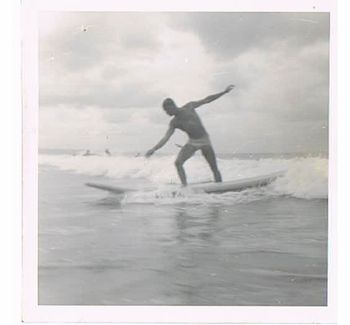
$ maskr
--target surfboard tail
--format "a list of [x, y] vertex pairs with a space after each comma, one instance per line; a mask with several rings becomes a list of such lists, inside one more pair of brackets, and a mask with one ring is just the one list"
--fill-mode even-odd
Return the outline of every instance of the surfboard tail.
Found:
[[111, 192], [117, 194], [122, 194], [128, 191], [132, 191], [130, 190], [132, 189], [120, 188], [114, 186], [110, 186], [102, 184], [90, 183], [85, 183], [86, 186], [91, 187], [97, 189], [103, 190], [109, 192]]

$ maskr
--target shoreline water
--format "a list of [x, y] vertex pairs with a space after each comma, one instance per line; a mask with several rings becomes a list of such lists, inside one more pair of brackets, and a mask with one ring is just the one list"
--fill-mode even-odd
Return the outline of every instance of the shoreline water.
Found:
[[[217, 152], [216, 154], [218, 158], [227, 159], [233, 158], [240, 159], [255, 159], [278, 158], [284, 159], [299, 158], [310, 158], [315, 157], [324, 158], [328, 158], [328, 152], [321, 151], [317, 152]], [[43, 148], [39, 148], [38, 154], [59, 155], [82, 155], [88, 150], [83, 148], [77, 149], [61, 149]], [[115, 152], [111, 150], [112, 153], [111, 156], [120, 156], [137, 157], [144, 155], [140, 152]], [[95, 150], [91, 150], [92, 155], [106, 156], [105, 150], [97, 149]], [[176, 153], [162, 152], [157, 152], [157, 156], [163, 157], [164, 156], [172, 155], [176, 158]]]
[[[321, 198], [299, 198], [275, 191], [292, 185], [278, 184], [266, 189], [256, 189], [225, 195], [206, 195], [171, 198], [163, 190], [147, 195], [142, 193], [129, 197], [113, 196], [84, 186], [85, 182], [106, 179], [111, 175], [98, 174], [101, 161], [95, 166], [76, 173], [71, 160], [55, 162], [55, 167], [46, 164], [39, 167], [39, 304], [46, 305], [170, 305], [299, 306], [323, 306], [327, 304], [327, 199]], [[159, 173], [155, 180], [164, 182], [169, 175], [163, 175], [158, 165], [152, 169]], [[323, 166], [314, 161], [302, 161], [307, 168]], [[136, 167], [129, 164], [128, 171], [136, 173]], [[309, 187], [316, 195], [321, 190]], [[202, 170], [197, 177], [205, 175]], [[112, 168], [113, 164], [102, 168]], [[88, 158], [92, 165], [96, 163]], [[250, 170], [253, 165], [246, 165]], [[138, 178], [128, 178], [134, 181]]]

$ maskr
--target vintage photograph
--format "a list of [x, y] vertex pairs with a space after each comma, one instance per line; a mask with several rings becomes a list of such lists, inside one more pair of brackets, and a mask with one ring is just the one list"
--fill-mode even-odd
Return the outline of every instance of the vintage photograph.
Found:
[[327, 306], [329, 227], [328, 203], [330, 16], [327, 12], [125, 12], [43, 11], [38, 15], [39, 50], [38, 189], [38, 305], [75, 306]]

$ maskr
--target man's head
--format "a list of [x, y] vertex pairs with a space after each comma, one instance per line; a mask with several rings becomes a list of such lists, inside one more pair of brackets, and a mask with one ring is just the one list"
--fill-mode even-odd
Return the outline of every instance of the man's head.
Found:
[[163, 108], [168, 115], [172, 116], [176, 114], [178, 110], [178, 108], [172, 98], [166, 98], [163, 102], [162, 107], [163, 105]]

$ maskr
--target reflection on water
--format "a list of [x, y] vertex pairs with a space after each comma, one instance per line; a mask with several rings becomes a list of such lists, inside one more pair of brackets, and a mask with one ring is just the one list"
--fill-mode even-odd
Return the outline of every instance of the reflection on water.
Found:
[[177, 230], [178, 236], [177, 234], [178, 243], [183, 244], [196, 241], [198, 245], [208, 245], [209, 243], [214, 244], [212, 241], [213, 235], [217, 229], [217, 222], [220, 217], [220, 211], [219, 207], [206, 207], [204, 212], [202, 208], [200, 215], [192, 213], [190, 209], [183, 208], [178, 210], [175, 216]]
[[120, 210], [121, 206], [121, 196], [119, 195], [109, 195], [111, 196], [104, 197], [98, 200], [94, 201], [91, 202], [91, 201], [86, 202], [86, 204], [92, 207], [101, 207], [110, 210]]

